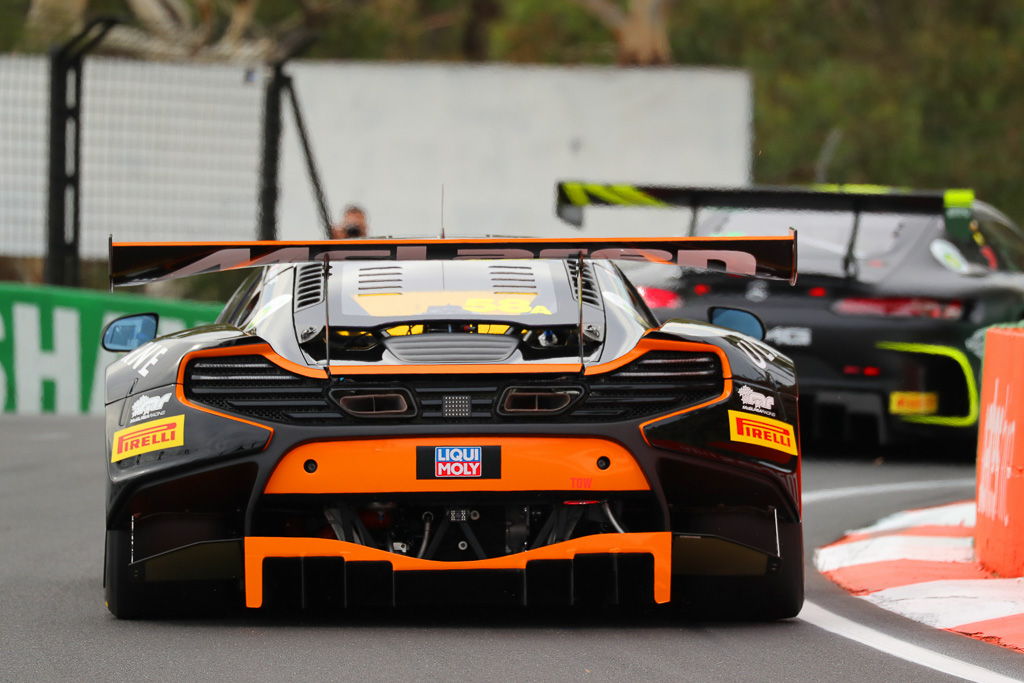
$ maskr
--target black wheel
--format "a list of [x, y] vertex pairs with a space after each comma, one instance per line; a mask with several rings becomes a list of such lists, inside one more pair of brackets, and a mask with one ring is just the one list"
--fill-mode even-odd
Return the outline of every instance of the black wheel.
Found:
[[123, 530], [112, 530], [108, 529], [106, 533], [104, 570], [104, 584], [106, 607], [118, 619], [131, 619], [146, 616], [151, 613], [156, 605], [147, 586], [132, 575], [130, 564], [130, 532]]
[[799, 522], [779, 524], [780, 561], [773, 571], [763, 576], [685, 576], [673, 577], [672, 594], [672, 606], [682, 611], [683, 615], [706, 619], [755, 620], [770, 621], [795, 617], [801, 610], [804, 599], [804, 575], [802, 526]]
[[108, 530], [106, 535], [104, 581], [106, 606], [113, 615], [120, 619], [133, 619], [151, 617], [190, 617], [221, 614], [241, 607], [241, 594], [237, 579], [213, 579], [169, 581], [145, 581], [141, 570], [132, 568], [130, 563], [131, 539], [129, 530]]

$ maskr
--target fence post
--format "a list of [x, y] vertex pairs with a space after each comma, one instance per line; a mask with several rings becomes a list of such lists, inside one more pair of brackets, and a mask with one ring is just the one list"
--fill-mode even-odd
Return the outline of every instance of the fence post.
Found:
[[282, 125], [281, 102], [288, 79], [283, 70], [284, 62], [278, 61], [271, 65], [272, 72], [266, 87], [264, 102], [264, 114], [262, 164], [260, 178], [258, 239], [268, 241], [275, 240], [277, 236], [277, 205], [279, 192], [278, 178]]
[[84, 57], [118, 21], [112, 18], [99, 18], [91, 22], [79, 33], [63, 45], [51, 50], [50, 59], [48, 206], [47, 210], [48, 244], [44, 276], [48, 284], [75, 286], [79, 285], [80, 181], [82, 70]]

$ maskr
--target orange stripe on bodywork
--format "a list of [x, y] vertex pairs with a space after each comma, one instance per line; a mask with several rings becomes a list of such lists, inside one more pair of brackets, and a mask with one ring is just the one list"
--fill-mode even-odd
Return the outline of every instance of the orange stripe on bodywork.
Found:
[[269, 445], [276, 430], [269, 426], [215, 410], [189, 401], [184, 394], [184, 375], [186, 366], [191, 359], [199, 357], [213, 357], [247, 355], [263, 355], [273, 362], [279, 362], [300, 368], [302, 367], [290, 362], [273, 352], [267, 344], [255, 344], [243, 346], [199, 350], [185, 354], [179, 365], [175, 389], [176, 398], [182, 404], [196, 410], [263, 429], [268, 432], [267, 438], [261, 449], [264, 449]]
[[661, 605], [670, 601], [671, 593], [671, 558], [672, 532], [644, 532], [639, 533], [605, 534], [586, 536], [502, 557], [460, 562], [446, 562], [422, 559], [400, 555], [352, 543], [332, 539], [281, 537], [245, 537], [244, 542], [245, 585], [246, 607], [259, 608], [263, 603], [263, 559], [275, 557], [341, 557], [347, 561], [387, 561], [394, 571], [500, 569], [525, 570], [527, 563], [532, 560], [573, 559], [575, 555], [587, 553], [648, 553], [654, 556], [654, 600]]
[[631, 351], [617, 359], [600, 365], [589, 366], [585, 374], [590, 375], [614, 371], [652, 351], [673, 351], [715, 353], [721, 362], [723, 381], [723, 390], [720, 395], [705, 402], [663, 415], [658, 416], [639, 425], [640, 431], [645, 443], [650, 444], [643, 429], [655, 422], [697, 410], [727, 399], [732, 393], [733, 387], [731, 367], [726, 354], [722, 348], [709, 344], [694, 342], [649, 339], [643, 338]]
[[[459, 436], [452, 437], [346, 440], [307, 443], [292, 450], [278, 463], [263, 492], [270, 494], [332, 494], [400, 492], [533, 491], [648, 491], [650, 486], [635, 460], [625, 448], [613, 442], [596, 438], [548, 437]], [[416, 479], [416, 446], [486, 446], [501, 445], [501, 479], [466, 478], [432, 479]], [[597, 459], [607, 457], [611, 465], [603, 470], [598, 468]], [[314, 472], [307, 472], [304, 465], [307, 460], [314, 460], [317, 466]]]
[[[683, 243], [710, 240], [728, 242], [734, 241], [795, 242], [791, 235], [768, 235], [732, 236], [656, 237], [627, 237], [617, 238], [603, 237], [566, 239], [562, 238], [427, 238], [371, 239], [354, 240], [351, 244], [362, 246], [413, 246], [423, 244], [452, 245], [465, 245], [492, 244], [500, 246], [522, 244], [571, 244], [603, 246], [611, 242], [625, 242], [656, 245], [668, 243]], [[333, 246], [343, 250], [347, 242], [334, 240], [257, 241], [191, 241], [169, 242], [112, 242], [111, 247], [179, 247], [188, 246], [238, 248], [263, 246], [284, 248], [298, 246]]]
[[537, 364], [520, 363], [516, 364], [458, 364], [436, 365], [394, 365], [330, 366], [332, 375], [386, 374], [497, 374], [530, 373], [579, 373], [581, 364]]
[[724, 378], [731, 378], [731, 369], [725, 352], [717, 346], [703, 343], [642, 338], [633, 349], [622, 356], [606, 363], [588, 366], [585, 373], [587, 375], [601, 374], [613, 371], [637, 359], [649, 351], [672, 351], [713, 353], [718, 356], [722, 364]]
[[269, 344], [262, 343], [198, 350], [186, 354], [179, 367], [178, 384], [182, 383], [184, 376], [184, 369], [188, 361], [197, 358], [252, 355], [261, 355], [271, 362], [290, 372], [314, 378], [326, 379], [326, 372], [322, 369], [315, 369], [296, 363], [285, 358], [276, 353]]

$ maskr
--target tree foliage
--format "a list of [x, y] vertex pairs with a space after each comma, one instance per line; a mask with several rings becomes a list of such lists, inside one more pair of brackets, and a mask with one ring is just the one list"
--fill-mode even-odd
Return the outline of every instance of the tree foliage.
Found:
[[[535, 63], [614, 63], [623, 61], [621, 41], [609, 17], [630, 15], [637, 6], [667, 8], [667, 55], [679, 65], [747, 68], [754, 78], [755, 180], [766, 183], [804, 183], [813, 181], [823, 144], [831, 136], [835, 145], [824, 172], [829, 182], [864, 182], [921, 187], [968, 186], [1019, 219], [1024, 219], [1024, 196], [1015, 190], [1022, 174], [1017, 165], [1024, 149], [1024, 0], [677, 0], [672, 4], [637, 0], [323, 0], [327, 8], [318, 24], [319, 37], [306, 56], [330, 59], [414, 60], [492, 60]], [[29, 0], [0, 3], [0, 49], [16, 45]], [[296, 0], [259, 0], [251, 32], [277, 25], [296, 10]], [[119, 0], [90, 0], [90, 10], [117, 5]]]

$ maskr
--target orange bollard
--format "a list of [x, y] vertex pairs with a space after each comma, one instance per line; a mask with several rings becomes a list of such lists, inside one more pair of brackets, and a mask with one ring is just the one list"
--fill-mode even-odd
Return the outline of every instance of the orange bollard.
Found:
[[976, 556], [984, 567], [1004, 577], [1024, 577], [1024, 328], [993, 328], [986, 332], [979, 429], [977, 468], [977, 517], [975, 529]]

